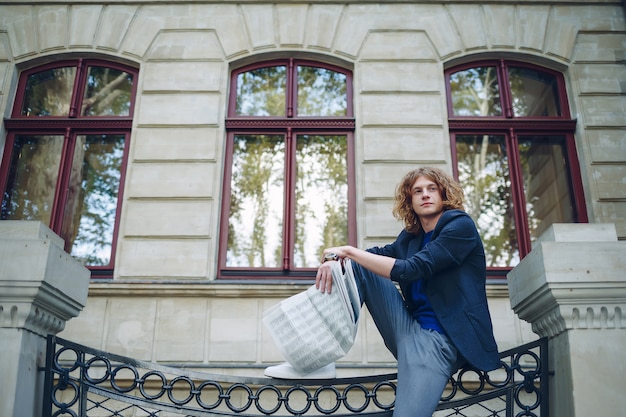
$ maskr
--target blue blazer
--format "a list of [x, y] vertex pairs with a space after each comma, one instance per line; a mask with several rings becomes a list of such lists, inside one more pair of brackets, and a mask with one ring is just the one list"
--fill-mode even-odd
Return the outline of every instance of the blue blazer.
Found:
[[468, 214], [460, 210], [448, 210], [443, 213], [434, 230], [430, 241], [420, 252], [419, 248], [423, 237], [423, 231], [416, 235], [403, 230], [394, 242], [383, 247], [369, 248], [369, 252], [396, 258], [394, 266], [391, 271], [391, 280], [398, 282], [408, 308], [411, 313], [415, 308], [410, 297], [410, 286], [413, 281], [423, 279], [426, 293], [438, 319], [450, 339], [464, 359], [473, 367], [486, 371], [495, 369], [501, 366], [487, 302], [485, 286], [486, 282], [486, 263], [483, 245], [473, 220]]

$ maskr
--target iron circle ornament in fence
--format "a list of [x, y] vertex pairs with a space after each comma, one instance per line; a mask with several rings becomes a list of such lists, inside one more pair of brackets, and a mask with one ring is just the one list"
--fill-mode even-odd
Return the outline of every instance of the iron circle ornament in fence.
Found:
[[[198, 386], [196, 396], [196, 401], [203, 409], [210, 410], [217, 408], [222, 402], [225, 395], [222, 386], [218, 383], [214, 381], [205, 381]], [[216, 389], [218, 394], [216, 401], [212, 404], [206, 404], [202, 398], [202, 396], [205, 388], [212, 387]]]
[[[143, 376], [138, 382], [139, 391], [144, 398], [151, 400], [155, 400], [163, 396], [166, 390], [167, 379], [162, 373], [157, 371], [153, 370], [146, 372]], [[152, 395], [147, 392], [145, 387], [146, 383], [155, 375], [161, 382], [159, 386], [159, 393]]]
[[[289, 388], [285, 394], [284, 399], [284, 403], [285, 407], [291, 414], [296, 415], [300, 415], [304, 414], [309, 410], [311, 406], [312, 398], [309, 390], [302, 386], [298, 385], [299, 386], [294, 386]], [[301, 410], [297, 410], [292, 407], [289, 403], [291, 399], [295, 401], [292, 397], [293, 393], [302, 392], [306, 395], [306, 405]]]
[[[226, 404], [230, 410], [237, 413], [241, 413], [245, 411], [250, 407], [253, 402], [252, 398], [252, 390], [246, 384], [240, 383], [236, 383], [231, 385], [226, 392], [225, 399]], [[231, 403], [232, 393], [238, 389], [243, 389], [247, 394], [247, 402], [241, 407], [236, 407]]]
[[[476, 395], [481, 392], [482, 392], [485, 386], [485, 372], [472, 368], [464, 368], [458, 373], [457, 382], [459, 389], [466, 394], [471, 395]], [[471, 389], [465, 386], [468, 384], [475, 382], [475, 378], [468, 381], [464, 381], [463, 377], [471, 373], [477, 374], [478, 381], [479, 383], [476, 389]]]
[[[58, 350], [54, 356], [54, 365], [58, 370], [64, 369], [71, 372], [79, 368], [82, 364], [80, 358], [80, 353], [76, 350], [72, 348], [68, 347], [64, 347]], [[66, 359], [68, 358], [61, 359], [62, 355], [67, 353], [71, 352], [74, 359]], [[71, 363], [70, 367], [67, 365]]]
[[[366, 409], [369, 404], [370, 400], [369, 396], [369, 392], [367, 388], [361, 384], [352, 384], [346, 387], [344, 391], [344, 395], [342, 399], [346, 408], [352, 412], [356, 413], [360, 413]], [[355, 407], [349, 403], [348, 397], [348, 393], [353, 390], [360, 390], [364, 395], [364, 402], [359, 407]]]
[[[167, 387], [167, 391], [168, 397], [173, 404], [180, 405], [184, 405], [188, 403], [193, 399], [195, 390], [195, 385], [193, 381], [188, 377], [184, 376], [180, 376], [173, 379]], [[186, 398], [182, 400], [175, 398], [174, 393], [176, 383], [180, 385], [183, 383], [187, 384], [189, 387], [188, 391], [189, 393]], [[186, 392], [184, 391], [179, 388], [182, 392]]]
[[[87, 361], [84, 366], [84, 376], [87, 381], [92, 384], [97, 385], [105, 381], [110, 377], [111, 373], [111, 362], [107, 358], [100, 356], [94, 356]], [[104, 368], [104, 374], [100, 377], [97, 378], [90, 375], [89, 371], [93, 369], [98, 370]], [[104, 365], [98, 365], [98, 363], [102, 363]]]
[[[78, 385], [76, 382], [69, 380], [64, 386], [58, 385], [53, 388], [52, 392], [51, 397], [53, 404], [61, 410], [68, 410], [77, 403], [80, 397], [80, 393]], [[68, 395], [68, 386], [73, 390], [73, 397], [68, 401], [59, 401], [57, 395], [57, 394], [61, 393], [64, 395]]]
[[[338, 410], [341, 405], [341, 400], [342, 396], [340, 392], [336, 387], [329, 385], [324, 385], [317, 389], [314, 395], [314, 404], [316, 409], [320, 412], [326, 415], [332, 414]], [[334, 405], [330, 408], [324, 408], [320, 403], [319, 399], [321, 394], [326, 391], [331, 391], [334, 395], [335, 401]]]
[[[505, 387], [513, 381], [514, 377], [513, 372], [514, 374], [515, 367], [512, 367], [505, 363], [506, 362], [500, 361], [500, 367], [495, 370], [496, 371], [503, 368], [506, 376], [501, 382], [494, 381], [488, 372], [485, 377], [487, 383], [492, 386], [496, 388]], [[494, 372], [494, 376], [496, 373]]]
[[[254, 399], [255, 405], [258, 411], [266, 415], [270, 415], [276, 413], [280, 409], [281, 405], [282, 393], [277, 387], [270, 385], [261, 386], [257, 391], [256, 397]], [[261, 401], [262, 403], [261, 396], [266, 391], [270, 391], [276, 394], [276, 404], [272, 409], [267, 409], [261, 405]]]
[[[118, 392], [122, 393], [126, 393], [131, 391], [135, 389], [139, 380], [139, 376], [138, 372], [136, 368], [130, 365], [126, 364], [120, 364], [114, 368], [111, 372], [111, 377], [110, 382], [114, 389]], [[117, 384], [116, 380], [119, 372], [120, 373], [124, 371], [129, 371], [133, 375], [132, 382], [128, 387], [121, 387]]]
[[[376, 384], [372, 390], [372, 399], [375, 405], [379, 408], [383, 410], [388, 410], [392, 409], [395, 405], [396, 384], [390, 381], [381, 381]], [[390, 387], [393, 391], [394, 395], [394, 399], [391, 403], [387, 404], [380, 402], [378, 398], [378, 391], [384, 387]]]

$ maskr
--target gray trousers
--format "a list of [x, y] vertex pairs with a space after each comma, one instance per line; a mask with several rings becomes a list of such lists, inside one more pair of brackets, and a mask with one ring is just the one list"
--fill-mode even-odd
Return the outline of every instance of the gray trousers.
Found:
[[393, 282], [375, 274], [353, 262], [354, 272], [362, 304], [365, 303], [387, 347], [397, 360], [398, 376], [395, 405], [393, 417], [431, 417], [439, 401], [451, 374], [456, 371], [457, 350], [446, 336], [432, 330], [422, 329], [420, 325], [411, 315], [405, 306], [403, 298]]

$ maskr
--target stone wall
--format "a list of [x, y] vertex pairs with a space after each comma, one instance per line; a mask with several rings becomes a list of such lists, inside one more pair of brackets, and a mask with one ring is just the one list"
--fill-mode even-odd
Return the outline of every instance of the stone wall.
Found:
[[[92, 283], [87, 307], [80, 318], [71, 321], [63, 335], [77, 342], [148, 360], [177, 361], [192, 360], [200, 364], [234, 362], [259, 365], [263, 361], [278, 360], [259, 321], [259, 313], [270, 303], [304, 288], [297, 285], [234, 285], [211, 284], [215, 276], [225, 131], [224, 122], [230, 69], [266, 55], [281, 56], [288, 52], [346, 66], [354, 70], [354, 90], [358, 231], [359, 245], [365, 247], [390, 241], [402, 227], [390, 215], [392, 191], [398, 179], [412, 166], [427, 164], [450, 168], [450, 142], [447, 131], [444, 67], [479, 57], [506, 57], [530, 61], [564, 72], [573, 116], [578, 120], [577, 143], [590, 222], [615, 223], [619, 238], [626, 238], [626, 196], [625, 86], [626, 23], [622, 3], [606, 1], [571, 2], [459, 3], [414, 2], [380, 3], [348, 1], [341, 3], [242, 2], [111, 2], [100, 4], [77, 2], [48, 4], [18, 1], [0, 5], [0, 114], [9, 116], [19, 70], [62, 56], [97, 56], [129, 63], [140, 68], [136, 106], [113, 282]], [[505, 287], [490, 287], [490, 300], [500, 347], [510, 347], [534, 337], [511, 311]], [[364, 342], [349, 360], [356, 364], [389, 363], [389, 358], [369, 320], [365, 320], [359, 333]]]

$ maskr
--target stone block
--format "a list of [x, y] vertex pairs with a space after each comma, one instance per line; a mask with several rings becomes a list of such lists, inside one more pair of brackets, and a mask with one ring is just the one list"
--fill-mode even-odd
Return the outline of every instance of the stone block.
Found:
[[[443, 70], [440, 64], [424, 62], [364, 62], [359, 65], [358, 72], [361, 79], [361, 89], [363, 93], [376, 92], [439, 92], [441, 86], [441, 78]], [[393, 77], [388, 76], [393, 73]]]
[[152, 201], [138, 200], [129, 200], [126, 205], [126, 212], [123, 233], [127, 236], [156, 236], [187, 237], [191, 236], [200, 237], [209, 237], [214, 228], [211, 222], [214, 202], [210, 200], [192, 201], [187, 200], [183, 201], [176, 200], [168, 201], [156, 200]]
[[132, 131], [134, 136], [131, 142], [133, 150], [134, 161], [150, 161], [201, 160], [215, 162], [216, 158], [219, 135], [220, 139], [224, 132], [213, 127], [168, 127], [166, 128], [137, 128]]
[[130, 5], [111, 5], [102, 9], [95, 39], [95, 47], [98, 49], [115, 50], [119, 50], [122, 42], [137, 11], [138, 6]]
[[219, 92], [223, 87], [223, 80], [226, 76], [226, 68], [224, 64], [220, 62], [171, 62], [149, 62], [142, 66], [143, 86], [143, 91], [178, 91]]
[[213, 190], [215, 170], [215, 164], [209, 163], [179, 162], [181, 163], [155, 163], [135, 164], [128, 180], [127, 197], [152, 198], [158, 197], [171, 198], [186, 197], [205, 198], [213, 196]]
[[597, 196], [599, 200], [612, 200], [622, 198], [626, 193], [626, 166], [620, 165], [595, 165], [589, 171], [591, 174], [591, 178], [597, 190]]
[[221, 107], [220, 96], [217, 94], [182, 93], [178, 94], [146, 94], [141, 97], [141, 106], [137, 111], [136, 117], [138, 125], [217, 125], [222, 123], [223, 111]]
[[451, 4], [448, 8], [455, 25], [458, 29], [460, 39], [463, 45], [464, 50], [483, 49], [488, 47], [487, 38], [485, 28], [490, 26], [484, 23], [485, 19], [481, 8], [474, 5], [459, 5]]
[[361, 96], [361, 122], [363, 126], [392, 126], [396, 127], [407, 126], [416, 126], [421, 125], [430, 127], [435, 126], [442, 126], [445, 108], [440, 94], [404, 94], [400, 95], [396, 94], [386, 95], [372, 94]]
[[37, 26], [30, 6], [2, 6], [2, 13], [0, 13], [0, 27], [9, 34], [8, 38], [10, 43], [10, 50], [13, 58], [20, 58], [34, 53], [38, 48], [36, 30]]
[[328, 50], [332, 49], [334, 37], [336, 33], [342, 13], [343, 6], [339, 5], [332, 5], [328, 4], [322, 5], [308, 5], [307, 19], [305, 29], [305, 45], [322, 50]]
[[165, 298], [158, 301], [157, 308], [155, 343], [155, 360], [180, 363], [199, 362], [204, 361], [205, 347], [207, 340], [206, 330], [209, 318], [208, 301], [204, 299], [174, 298]]
[[507, 49], [514, 48], [517, 42], [516, 30], [517, 26], [516, 21], [518, 17], [514, 6], [506, 5], [486, 4], [482, 6], [485, 17], [485, 21], [489, 22], [488, 31], [488, 41], [493, 48], [503, 48]]
[[69, 9], [68, 43], [70, 47], [89, 47], [93, 46], [95, 35], [104, 5], [75, 5]]
[[244, 299], [227, 299], [223, 300], [211, 300], [209, 362], [255, 362], [257, 358], [257, 340], [259, 331], [258, 304]]
[[241, 8], [252, 48], [256, 50], [276, 46], [275, 22], [274, 19], [273, 6], [266, 4], [245, 4]]
[[626, 66], [617, 64], [579, 64], [572, 67], [580, 92], [584, 94], [605, 94], [626, 93]]
[[580, 107], [584, 115], [583, 124], [587, 127], [597, 127], [608, 128], [613, 127], [620, 128], [626, 125], [626, 96], [613, 96], [605, 95], [603, 96], [582, 96], [580, 99], [581, 106]]
[[208, 275], [207, 266], [209, 254], [210, 241], [206, 239], [130, 239], [122, 240], [118, 245], [118, 261], [116, 267], [116, 275], [121, 278], [132, 279], [207, 279]]
[[125, 356], [148, 361], [153, 360], [153, 351], [155, 347], [154, 331], [157, 301], [152, 299], [129, 297], [113, 298], [109, 300], [110, 306], [108, 317], [104, 350]]
[[[420, 128], [410, 127], [408, 128], [365, 128], [361, 129], [363, 153], [363, 160], [377, 162], [387, 161], [391, 162], [404, 161], [408, 163], [420, 161], [426, 156], [432, 161], [445, 161], [449, 152], [448, 143], [448, 133], [442, 128]], [[395, 180], [400, 181], [401, 176]]]
[[[438, 58], [436, 51], [426, 33], [422, 31], [410, 30], [412, 31], [373, 31], [368, 34], [359, 53], [359, 58], [361, 61], [376, 60], [387, 60], [392, 61], [411, 60], [434, 61]], [[388, 46], [393, 44], [393, 49]]]
[[282, 46], [302, 46], [304, 43], [304, 35], [306, 27], [306, 21], [309, 8], [314, 6], [302, 4], [275, 4], [277, 23], [278, 21], [277, 30], [279, 40], [278, 43]]
[[147, 60], [164, 60], [168, 61], [195, 60], [224, 59], [224, 54], [220, 42], [214, 30], [178, 30], [174, 31], [162, 29], [156, 36], [146, 55]]
[[[519, 49], [542, 51], [544, 47], [545, 38], [546, 34], [545, 30], [550, 12], [550, 6], [542, 6], [539, 5], [530, 7], [521, 7], [517, 8], [517, 12], [516, 21], [518, 33], [518, 45]], [[527, 29], [533, 27], [532, 31]]]
[[37, 28], [37, 33], [41, 50], [44, 51], [65, 48], [66, 39], [65, 36], [68, 25], [68, 9], [64, 6], [59, 5], [57, 6], [45, 6], [36, 9], [38, 23]]
[[[626, 133], [623, 129], [616, 128], [615, 130], [608, 129], [590, 130], [586, 131], [587, 142], [594, 145], [588, 147], [592, 158], [592, 162], [597, 163], [621, 163], [626, 160], [626, 140], [624, 140]], [[626, 80], [626, 73], [623, 78]]]

